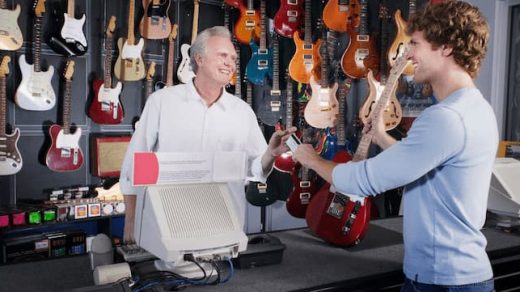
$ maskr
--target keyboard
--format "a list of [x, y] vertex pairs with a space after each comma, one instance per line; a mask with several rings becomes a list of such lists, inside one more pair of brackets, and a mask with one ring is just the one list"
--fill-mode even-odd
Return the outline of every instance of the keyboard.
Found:
[[128, 244], [130, 245], [125, 245], [116, 247], [116, 252], [122, 256], [126, 262], [139, 262], [153, 259], [157, 258], [155, 256], [139, 246], [135, 244]]

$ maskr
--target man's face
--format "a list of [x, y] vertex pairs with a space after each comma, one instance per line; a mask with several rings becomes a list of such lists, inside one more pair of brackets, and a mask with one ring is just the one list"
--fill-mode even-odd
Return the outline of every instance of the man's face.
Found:
[[202, 77], [205, 81], [218, 83], [220, 87], [228, 84], [232, 76], [236, 69], [236, 62], [237, 56], [235, 48], [228, 38], [217, 36], [213, 36], [208, 39], [208, 41], [205, 54], [198, 56], [197, 61], [198, 66], [197, 77]]
[[442, 56], [442, 48], [433, 49], [431, 44], [424, 38], [424, 34], [420, 31], [417, 31], [412, 34], [409, 51], [406, 57], [411, 61], [415, 69], [414, 76], [414, 81], [420, 83], [431, 83], [432, 79], [440, 72], [445, 57]]

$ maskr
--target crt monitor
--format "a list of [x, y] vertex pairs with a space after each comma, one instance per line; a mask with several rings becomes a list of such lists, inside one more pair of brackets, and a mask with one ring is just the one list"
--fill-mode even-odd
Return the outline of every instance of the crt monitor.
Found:
[[488, 210], [496, 214], [515, 217], [520, 217], [520, 161], [513, 158], [496, 158], [493, 170], [488, 200]]

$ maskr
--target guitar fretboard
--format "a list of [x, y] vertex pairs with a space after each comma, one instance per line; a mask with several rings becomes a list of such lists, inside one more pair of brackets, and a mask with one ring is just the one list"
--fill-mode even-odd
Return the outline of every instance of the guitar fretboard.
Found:
[[107, 88], [112, 88], [112, 76], [111, 72], [112, 60], [113, 36], [113, 34], [109, 32], [106, 33], [105, 44], [105, 50], [104, 71], [104, 87]]
[[262, 0], [260, 6], [260, 26], [261, 30], [260, 35], [260, 49], [261, 51], [265, 51], [267, 49], [266, 34], [267, 25], [266, 8], [265, 0]]
[[339, 98], [338, 115], [338, 122], [337, 129], [336, 133], [338, 138], [337, 144], [343, 146], [347, 145], [346, 144], [345, 121], [345, 115], [346, 99], [349, 93], [351, 88], [352, 80], [350, 77], [347, 77], [344, 82], [340, 87], [338, 91]]
[[172, 39], [170, 40], [169, 41], [168, 53], [167, 66], [167, 75], [166, 86], [171, 87], [169, 86], [173, 86], [173, 76], [174, 52], [174, 40]]
[[43, 17], [41, 16], [35, 16], [34, 22], [33, 35], [34, 42], [33, 53], [33, 59], [34, 71], [36, 72], [40, 72], [41, 70], [41, 51], [42, 29], [42, 21]]
[[359, 31], [359, 35], [366, 36], [368, 36], [369, 32], [368, 31], [368, 15], [367, 0], [360, 0], [360, 20]]
[[276, 35], [273, 39], [273, 83], [272, 90], [274, 91], [278, 91], [280, 90], [279, 65], [279, 54], [280, 56], [279, 49], [279, 41]]
[[292, 127], [293, 125], [293, 82], [290, 76], [287, 71], [286, 76], [287, 76], [286, 97], [286, 128]]
[[311, 0], [307, 0], [305, 1], [304, 22], [304, 34], [305, 32], [304, 41], [304, 46], [308, 46], [312, 45], [312, 37], [311, 16]]
[[0, 77], [0, 136], [5, 137], [6, 133], [6, 78], [7, 77], [4, 76]]
[[71, 116], [71, 96], [72, 80], [70, 79], [65, 79], [65, 86], [63, 104], [63, 112], [62, 116], [63, 128], [63, 133], [66, 134], [70, 134]]
[[135, 44], [134, 25], [135, 4], [135, 0], [130, 0], [129, 3], [129, 10], [128, 25], [127, 42], [129, 45], [133, 45]]
[[68, 0], [67, 11], [67, 15], [72, 18], [76, 17], [75, 16], [75, 0]]
[[328, 78], [329, 74], [329, 54], [326, 42], [327, 38], [327, 33], [325, 29], [322, 29], [322, 43], [320, 47], [321, 65], [321, 73], [320, 86], [323, 88], [328, 88], [329, 86]]

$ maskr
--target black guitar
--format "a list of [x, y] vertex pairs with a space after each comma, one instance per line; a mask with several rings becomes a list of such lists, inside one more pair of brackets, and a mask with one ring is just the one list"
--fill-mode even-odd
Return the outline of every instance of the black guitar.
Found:
[[54, 4], [53, 11], [55, 22], [55, 27], [50, 34], [48, 41], [49, 45], [56, 53], [70, 57], [73, 56], [80, 56], [86, 53], [88, 48], [87, 40], [83, 31], [83, 29], [86, 19], [85, 13], [80, 19], [75, 19], [75, 0], [67, 0], [67, 10], [66, 12], [58, 2]]

